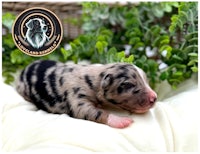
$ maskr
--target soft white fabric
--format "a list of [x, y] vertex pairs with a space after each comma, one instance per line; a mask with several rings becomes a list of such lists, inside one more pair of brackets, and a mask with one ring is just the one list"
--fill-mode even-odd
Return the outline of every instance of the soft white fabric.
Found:
[[71, 118], [66, 115], [61, 115], [49, 114], [40, 110], [36, 110], [35, 106], [27, 102], [21, 97], [16, 92], [12, 87], [2, 84], [1, 88], [2, 120], [2, 147], [4, 151], [34, 152], [51, 152], [56, 153], [77, 152], [82, 153], [91, 151], [110, 152], [136, 152], [140, 151], [161, 152], [171, 152], [175, 151], [181, 152], [185, 152], [189, 151], [194, 152], [198, 152], [198, 134], [199, 112], [198, 104], [200, 103], [198, 94], [197, 93], [197, 86], [195, 86], [189, 90], [180, 93], [166, 100], [157, 103], [154, 108], [147, 113], [143, 114], [130, 114], [126, 112], [112, 111], [118, 114], [129, 116], [133, 118], [134, 122], [130, 127], [123, 129], [116, 129], [105, 125], [83, 120]]

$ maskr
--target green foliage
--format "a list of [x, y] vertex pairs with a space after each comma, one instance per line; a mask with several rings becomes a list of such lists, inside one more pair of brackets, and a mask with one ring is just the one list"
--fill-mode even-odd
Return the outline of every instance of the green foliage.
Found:
[[186, 3], [182, 2], [180, 5], [178, 9], [178, 14], [173, 15], [171, 18], [172, 21], [170, 27], [169, 26], [169, 30], [172, 34], [178, 28], [180, 28], [180, 30], [183, 30], [185, 24], [186, 26], [187, 24], [186, 30], [187, 28], [187, 32], [195, 32], [197, 27], [198, 17], [198, 3], [194, 2], [190, 2]]
[[7, 27], [10, 32], [12, 28], [12, 25], [16, 17], [12, 14], [10, 13], [5, 13], [2, 17], [2, 23], [4, 27], [5, 25], [6, 29]]
[[[192, 73], [197, 73], [198, 71], [198, 3], [196, 2], [181, 2], [178, 8], [178, 13], [171, 16], [171, 24], [169, 28], [170, 35], [172, 36], [176, 36], [176, 39], [171, 40], [173, 41], [171, 42], [175, 44], [171, 52], [172, 55], [170, 59], [165, 61], [169, 66], [169, 68], [164, 72], [162, 73], [167, 74], [168, 74], [164, 79], [166, 78], [170, 84], [171, 84], [175, 87], [180, 83], [186, 79], [190, 77], [191, 77]], [[178, 36], [177, 34], [178, 31]]]
[[[156, 83], [166, 80], [175, 88], [181, 82], [191, 77], [191, 75], [198, 72], [198, 17], [197, 2], [159, 2], [161, 3], [151, 2], [129, 3], [126, 5], [114, 4], [110, 5], [96, 2], [82, 2], [82, 17], [80, 21], [74, 20], [66, 20], [66, 23], [70, 21], [74, 24], [81, 24], [84, 33], [72, 41], [70, 43], [71, 49], [66, 50], [63, 43], [56, 51], [49, 55], [41, 58], [46, 59], [53, 59], [61, 61], [73, 60], [76, 63], [82, 60], [86, 59], [93, 63], [103, 63], [124, 62], [134, 64], [140, 67], [147, 73], [151, 86], [155, 86]], [[22, 68], [32, 61], [37, 59], [26, 55], [18, 51], [13, 43], [10, 34], [3, 36], [3, 75], [10, 81], [12, 80], [9, 72], [15, 72], [16, 68]], [[5, 15], [4, 13], [3, 18], [11, 17], [9, 14]], [[160, 68], [161, 64], [165, 64], [166, 68]], [[6, 26], [5, 22], [3, 19], [3, 25]], [[129, 49], [125, 48], [128, 44]]]
[[[118, 59], [116, 53], [124, 50], [123, 46], [127, 44], [131, 45], [130, 54], [125, 57], [131, 56], [133, 60], [132, 63], [142, 68], [147, 74], [150, 80], [150, 84], [153, 86], [160, 81], [167, 80], [174, 87], [189, 77], [194, 73], [198, 71], [198, 60], [197, 43], [198, 39], [197, 24], [198, 15], [197, 6], [197, 2], [167, 2], [157, 3], [145, 2], [137, 4], [130, 4], [123, 6], [116, 4], [111, 6], [94, 2], [94, 3], [87, 2], [83, 4], [83, 30], [85, 30], [85, 35], [94, 34], [93, 40], [98, 37], [97, 31], [103, 27], [112, 30], [113, 35], [108, 42], [96, 42], [95, 46], [99, 53], [95, 54], [98, 59], [92, 62], [99, 62], [103, 63], [112, 62], [120, 62], [122, 59]], [[168, 67], [164, 69], [159, 69], [159, 63], [165, 63]], [[148, 56], [147, 49], [148, 48], [155, 52], [153, 56]], [[113, 58], [110, 60], [105, 61], [110, 53], [110, 46], [113, 52], [111, 53]], [[195, 55], [191, 55], [191, 53], [195, 53]], [[102, 52], [104, 56], [101, 56]]]
[[70, 43], [71, 47], [71, 49], [66, 51], [66, 53], [73, 53], [71, 59], [76, 63], [81, 60], [86, 59], [90, 60], [93, 63], [101, 63], [106, 64], [104, 63], [123, 62], [127, 62], [131, 63], [133, 60], [133, 55], [126, 57], [124, 51], [118, 52], [116, 48], [115, 47], [111, 47], [110, 48], [109, 43], [110, 45], [113, 37], [113, 35], [112, 31], [109, 30], [104, 28], [101, 28], [96, 31], [97, 32], [81, 35], [72, 42]]

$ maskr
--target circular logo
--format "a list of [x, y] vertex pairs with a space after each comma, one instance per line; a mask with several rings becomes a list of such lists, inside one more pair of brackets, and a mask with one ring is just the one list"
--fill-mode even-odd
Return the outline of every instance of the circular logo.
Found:
[[31, 56], [43, 56], [48, 54], [52, 52], [57, 48], [61, 41], [62, 40], [63, 32], [62, 26], [60, 21], [56, 15], [52, 12], [44, 8], [39, 7], [35, 7], [26, 10], [21, 13], [17, 18], [14, 23], [12, 31], [13, 39], [17, 47], [23, 52]]

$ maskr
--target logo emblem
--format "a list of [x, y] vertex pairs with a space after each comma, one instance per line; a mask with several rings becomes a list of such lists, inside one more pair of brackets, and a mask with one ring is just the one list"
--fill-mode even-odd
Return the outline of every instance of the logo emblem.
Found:
[[35, 7], [26, 10], [21, 13], [17, 18], [14, 23], [12, 31], [13, 37], [13, 39], [17, 47], [23, 52], [31, 56], [43, 56], [48, 54], [52, 52], [57, 48], [61, 41], [62, 40], [63, 32], [62, 26], [60, 21], [56, 15], [52, 12], [44, 8], [39, 7]]

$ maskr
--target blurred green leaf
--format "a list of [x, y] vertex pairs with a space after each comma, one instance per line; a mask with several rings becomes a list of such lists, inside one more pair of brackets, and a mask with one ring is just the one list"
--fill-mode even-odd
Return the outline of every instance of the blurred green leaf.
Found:
[[188, 61], [190, 62], [186, 65], [191, 66], [195, 64], [198, 63], [198, 59], [193, 59], [195, 60]]
[[195, 67], [191, 67], [191, 70], [196, 73], [197, 71], [198, 73], [198, 67], [194, 66]]
[[16, 17], [16, 16], [8, 12], [6, 13], [4, 13], [2, 17], [2, 24], [6, 27], [11, 31], [12, 27], [12, 25]]
[[167, 71], [165, 71], [161, 73], [160, 78], [160, 79], [164, 81], [165, 80], [168, 78], [169, 74]]
[[61, 48], [60, 51], [61, 52], [63, 57], [65, 61], [67, 60], [69, 56], [71, 56], [73, 52], [71, 51], [73, 50], [66, 50], [63, 48]]

